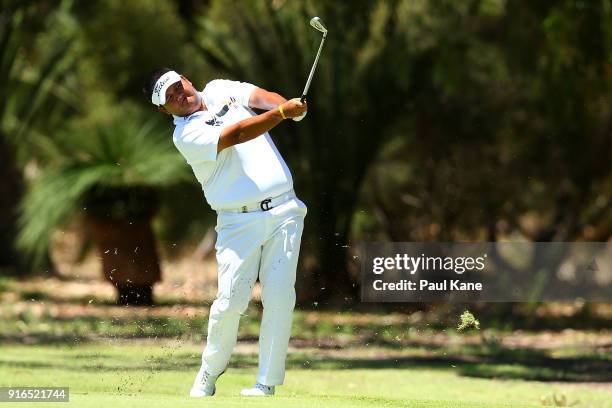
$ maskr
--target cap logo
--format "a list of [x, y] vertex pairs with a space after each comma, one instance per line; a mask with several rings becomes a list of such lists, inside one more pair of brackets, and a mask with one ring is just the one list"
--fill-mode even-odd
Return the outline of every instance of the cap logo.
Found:
[[151, 96], [151, 100], [154, 105], [160, 106], [166, 104], [166, 96], [165, 94], [168, 88], [173, 84], [180, 81], [181, 79], [180, 75], [174, 71], [168, 71], [159, 78], [153, 87], [153, 91]]

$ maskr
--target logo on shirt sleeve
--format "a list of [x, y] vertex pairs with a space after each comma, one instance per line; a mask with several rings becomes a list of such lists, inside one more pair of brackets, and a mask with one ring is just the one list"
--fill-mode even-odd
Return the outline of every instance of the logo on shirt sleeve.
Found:
[[204, 122], [208, 125], [213, 126], [220, 126], [224, 123], [222, 121], [217, 118], [217, 116], [213, 116], [212, 118]]

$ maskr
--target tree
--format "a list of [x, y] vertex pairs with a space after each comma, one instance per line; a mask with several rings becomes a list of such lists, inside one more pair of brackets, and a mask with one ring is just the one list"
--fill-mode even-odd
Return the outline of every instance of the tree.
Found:
[[[413, 101], [406, 121], [381, 153], [364, 184], [354, 236], [361, 240], [428, 241], [528, 239], [534, 241], [608, 241], [612, 233], [612, 166], [612, 117], [610, 113], [610, 62], [612, 10], [605, 1], [475, 2], [429, 2], [421, 20], [416, 20], [411, 29], [432, 36], [419, 36], [424, 49], [412, 58], [419, 76], [414, 78], [409, 98]], [[544, 259], [553, 260], [554, 250], [538, 245], [527, 262], [534, 264]], [[556, 278], [552, 260], [542, 280], [543, 285]]]
[[[495, 241], [500, 236], [516, 233], [535, 241], [607, 240], [612, 232], [610, 197], [612, 148], [607, 51], [611, 46], [608, 26], [612, 16], [604, 2], [519, 2], [486, 9], [490, 2], [473, 2], [471, 7], [455, 2], [431, 2], [422, 13], [428, 20], [417, 20], [411, 26], [414, 31], [433, 33], [413, 57], [414, 77], [410, 93], [413, 102], [407, 120], [370, 173], [361, 205], [375, 210], [379, 223], [362, 219], [361, 232], [392, 240], [439, 240], [474, 239]], [[386, 230], [386, 238], [379, 235], [380, 229]]]
[[163, 189], [190, 179], [188, 169], [165, 133], [158, 133], [156, 123], [128, 104], [122, 104], [105, 111], [96, 110], [92, 115], [75, 120], [70, 128], [53, 139], [41, 139], [38, 150], [45, 159], [41, 172], [24, 199], [20, 220], [19, 245], [32, 256], [34, 262], [39, 261], [48, 251], [51, 233], [78, 215], [82, 216], [102, 260], [105, 277], [118, 289], [118, 303], [141, 304], [152, 304], [152, 285], [161, 279], [156, 243], [151, 226], [152, 218], [158, 208], [157, 193]]

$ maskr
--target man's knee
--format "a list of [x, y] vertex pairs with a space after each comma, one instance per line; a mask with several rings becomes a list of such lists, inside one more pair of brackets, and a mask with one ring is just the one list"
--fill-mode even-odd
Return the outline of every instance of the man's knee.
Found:
[[265, 309], [272, 310], [291, 310], [294, 308], [296, 300], [296, 294], [294, 288], [286, 289], [281, 290], [273, 288], [264, 288], [262, 291], [262, 304]]
[[243, 314], [246, 310], [248, 306], [249, 300], [248, 298], [244, 299], [235, 296], [233, 297], [220, 297], [215, 300], [211, 309], [211, 313], [226, 314]]

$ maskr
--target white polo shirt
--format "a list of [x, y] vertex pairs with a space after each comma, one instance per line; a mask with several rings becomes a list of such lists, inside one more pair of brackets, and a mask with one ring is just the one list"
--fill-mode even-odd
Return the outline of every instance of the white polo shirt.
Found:
[[174, 117], [175, 129], [173, 135], [174, 144], [192, 168], [196, 177], [202, 185], [206, 199], [214, 210], [233, 209], [279, 195], [293, 188], [292, 176], [285, 162], [267, 132], [249, 141], [226, 148], [217, 155], [217, 145], [222, 129], [256, 114], [248, 106], [248, 101], [255, 86], [248, 83], [226, 80], [214, 80], [209, 82], [200, 94], [208, 110], [198, 112], [186, 117]]

